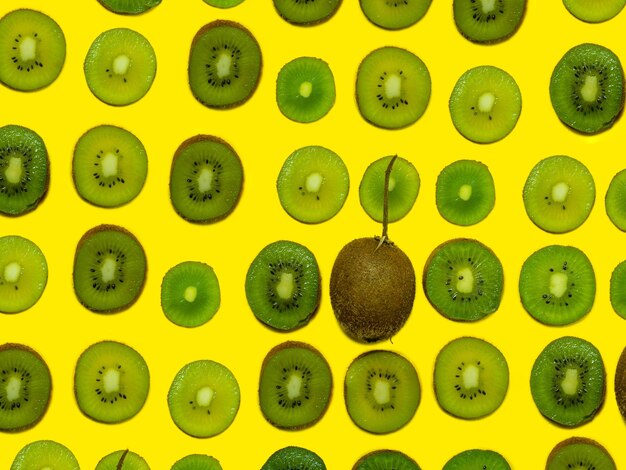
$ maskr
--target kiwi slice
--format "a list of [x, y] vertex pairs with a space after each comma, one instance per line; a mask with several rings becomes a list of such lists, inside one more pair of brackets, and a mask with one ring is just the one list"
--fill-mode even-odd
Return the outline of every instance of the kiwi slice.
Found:
[[170, 175], [170, 196], [171, 202], [176, 212], [187, 221], [195, 223], [212, 223], [223, 219], [233, 211], [240, 197], [243, 184], [243, 168], [239, 156], [229, 144], [217, 137], [206, 135], [198, 135], [184, 141], [178, 148], [173, 158]]
[[171, 322], [184, 327], [197, 327], [209, 321], [219, 309], [220, 303], [220, 289], [218, 279], [212, 267], [202, 262], [194, 261], [185, 261], [173, 267], [165, 274], [161, 286], [161, 306], [165, 315]]
[[613, 224], [621, 231], [626, 231], [626, 169], [616, 174], [611, 181], [607, 190], [605, 198], [605, 207], [607, 215]]
[[520, 116], [522, 104], [521, 92], [514, 78], [505, 71], [497, 67], [491, 66], [478, 66], [467, 71], [460, 77], [454, 87], [449, 100], [449, 108], [452, 121], [458, 132], [469, 140], [478, 143], [492, 143], [505, 137], [513, 130]]
[[386, 46], [375, 50], [367, 55], [360, 64], [357, 74], [356, 83], [356, 99], [359, 110], [363, 118], [372, 124], [382, 128], [393, 129], [402, 128], [414, 123], [422, 116], [426, 109], [430, 98], [431, 90], [431, 80], [429, 71], [423, 61], [410, 51], [398, 47]]
[[618, 264], [613, 271], [610, 280], [610, 300], [613, 310], [622, 318], [626, 319], [626, 260]]
[[240, 390], [238, 382], [232, 372], [225, 366], [220, 363], [210, 360], [197, 360], [182, 367], [176, 375], [169, 389], [168, 396], [168, 407], [172, 420], [181, 431], [193, 437], [204, 438], [212, 437], [226, 430], [233, 422], [238, 412], [240, 401]]
[[436, 206], [441, 216], [449, 222], [457, 225], [466, 226], [477, 224], [489, 215], [495, 204], [495, 187], [493, 178], [487, 166], [481, 162], [470, 160], [459, 160], [445, 167], [438, 176], [436, 184]]
[[47, 284], [48, 268], [45, 256], [36, 244], [25, 238], [13, 235], [0, 237], [0, 313], [15, 313], [23, 311], [31, 307], [39, 300]]
[[413, 418], [420, 402], [421, 392], [420, 384], [416, 370], [410, 361], [403, 356], [395, 352], [380, 350], [374, 350], [362, 354], [355, 359], [348, 368], [345, 379], [345, 401], [347, 410], [352, 420], [357, 426], [366, 431], [377, 434], [382, 434], [396, 431], [404, 426]]
[[100, 4], [108, 10], [114, 13], [128, 15], [136, 15], [144, 13], [159, 5], [162, 0], [98, 0]]
[[626, 421], [626, 346], [621, 354], [617, 364], [614, 382], [614, 387], [617, 405], [622, 416]]
[[304, 223], [320, 223], [328, 220], [336, 215], [343, 207], [349, 191], [349, 172], [341, 157], [331, 150], [321, 146], [307, 146], [296, 150], [286, 159], [279, 173], [276, 184], [279, 200], [284, 210], [293, 218]]
[[126, 28], [115, 28], [101, 33], [93, 42], [89, 49], [84, 62], [84, 72], [87, 84], [92, 93], [103, 102], [111, 105], [120, 106], [132, 104], [145, 96], [151, 87], [156, 74], [157, 64], [156, 56], [151, 44], [145, 37], [136, 31]]
[[278, 428], [292, 430], [308, 428], [322, 418], [328, 407], [330, 401], [333, 383], [331, 370], [325, 358], [317, 349], [306, 343], [295, 341], [288, 341], [274, 347], [266, 356], [263, 362], [260, 374], [259, 387], [259, 401], [262, 414], [270, 424]]
[[610, 20], [619, 14], [626, 4], [626, 0], [563, 0], [563, 4], [571, 14], [582, 21], [590, 23], [598, 23]]
[[82, 305], [92, 311], [100, 313], [116, 312], [129, 308], [138, 298], [144, 286], [147, 268], [146, 256], [140, 243], [133, 234], [120, 226], [104, 224], [93, 228], [85, 233], [78, 243], [74, 259], [73, 278], [75, 294]]
[[38, 440], [25, 445], [17, 454], [11, 465], [10, 470], [27, 470], [40, 469], [63, 470], [80, 470], [79, 464], [73, 453], [65, 446], [53, 440]]
[[271, 455], [261, 468], [261, 470], [286, 470], [291, 469], [314, 470], [326, 470], [326, 466], [321, 457], [311, 450], [295, 446], [289, 446], [278, 450]]
[[50, 400], [52, 388], [52, 382], [50, 372], [44, 359], [35, 351], [29, 347], [21, 344], [6, 343], [0, 347], [0, 431], [10, 432], [23, 431], [36, 425], [43, 417], [47, 410]]
[[290, 331], [305, 326], [309, 321], [319, 306], [321, 289], [319, 268], [315, 257], [309, 249], [295, 242], [282, 240], [271, 243], [262, 249], [252, 262], [248, 270], [245, 283], [245, 290], [248, 303], [253, 313], [257, 319], [266, 325], [277, 330]]
[[546, 470], [569, 470], [573, 469], [606, 470], [616, 470], [616, 465], [612, 458], [606, 449], [596, 441], [588, 438], [580, 437], [571, 437], [557, 444], [548, 457], [546, 465]]
[[66, 43], [64, 33], [58, 24], [49, 16], [41, 12], [29, 9], [18, 9], [8, 13], [0, 19], [0, 51], [2, 52], [0, 62], [0, 81], [9, 87], [21, 91], [31, 91], [43, 88], [55, 81], [60, 74], [64, 64], [66, 55]]
[[473, 337], [461, 337], [450, 342], [442, 348], [436, 359], [434, 371], [434, 388], [437, 401], [443, 410], [456, 417], [467, 419], [477, 419], [493, 413], [503, 402], [508, 389], [509, 379], [509, 370], [507, 362], [500, 350], [487, 341]]
[[549, 420], [566, 427], [573, 427], [581, 425], [591, 420], [596, 414], [604, 401], [605, 393], [605, 371], [602, 358], [597, 348], [589, 342], [577, 337], [566, 336], [557, 339], [548, 344], [538, 356], [531, 371], [530, 386], [533, 399], [540, 413]]
[[373, 451], [361, 457], [355, 464], [351, 470], [386, 470], [390, 469], [399, 470], [421, 470], [419, 466], [412, 458], [400, 451], [387, 449]]
[[241, 105], [250, 98], [256, 89], [259, 81], [262, 69], [262, 54], [258, 43], [250, 31], [240, 24], [232, 21], [217, 20], [204, 26], [196, 33], [191, 45], [188, 69], [188, 76], [190, 88], [195, 98], [204, 105], [211, 108], [229, 108]]
[[[420, 187], [420, 177], [414, 165], [409, 161], [401, 157], [397, 157], [391, 170], [388, 186], [388, 222], [394, 222], [400, 220], [410, 212], [417, 198]], [[382, 223], [383, 217], [385, 172], [393, 156], [387, 156], [376, 160], [368, 166], [363, 175], [359, 188], [359, 197], [361, 206], [370, 217], [377, 222]]]
[[102, 458], [95, 467], [95, 470], [150, 470], [150, 468], [146, 461], [138, 454], [127, 449], [125, 450], [119, 450], [111, 453]]
[[334, 104], [336, 95], [334, 77], [328, 64], [321, 59], [312, 57], [299, 57], [285, 64], [278, 73], [276, 84], [276, 100], [281, 113], [286, 117], [296, 122], [307, 123], [317, 121], [327, 114]]
[[418, 22], [427, 12], [431, 4], [432, 0], [360, 0], [360, 6], [367, 19], [374, 24], [382, 28], [392, 30], [397, 30], [407, 28]]
[[455, 239], [443, 243], [436, 248], [430, 256], [425, 265], [423, 279], [423, 286], [427, 297], [432, 306], [445, 317], [457, 321], [477, 321], [494, 312], [498, 309], [502, 298], [503, 288], [503, 270], [500, 260], [489, 248], [477, 240], [467, 239]]
[[203, 0], [205, 3], [211, 6], [218, 8], [226, 9], [227, 8], [231, 8], [240, 4], [245, 0]]
[[0, 214], [15, 216], [22, 215], [35, 209], [39, 204], [47, 192], [49, 180], [49, 165], [47, 149], [41, 137], [30, 129], [15, 125], [0, 126]]
[[338, 9], [342, 0], [273, 0], [274, 6], [280, 16], [288, 22], [296, 25], [305, 26], [317, 24], [327, 21], [333, 16]]
[[579, 249], [573, 246], [551, 245], [538, 250], [529, 257], [522, 266], [519, 283], [519, 290], [522, 303], [527, 312], [537, 320], [548, 325], [565, 325], [570, 324], [584, 317], [591, 309], [594, 302], [596, 287], [595, 274], [591, 263], [586, 255]]
[[453, 7], [454, 21], [459, 32], [470, 41], [478, 43], [496, 43], [508, 38], [516, 32], [522, 21], [526, 7], [526, 0], [453, 0]]
[[74, 149], [72, 166], [73, 170], [73, 180], [78, 194], [86, 201], [97, 206], [106, 207], [118, 207], [131, 201], [140, 193], [146, 180], [148, 163], [146, 150], [141, 142], [134, 134], [120, 127], [109, 125], [100, 125], [89, 130], [80, 137]]
[[173, 464], [170, 470], [222, 470], [222, 467], [218, 460], [211, 456], [200, 454], [192, 454], [184, 457]]
[[621, 112], [624, 104], [624, 76], [619, 57], [609, 49], [597, 44], [586, 43], [575, 46], [567, 51], [555, 67], [550, 80], [550, 99], [555, 112], [559, 119], [565, 124], [575, 130], [585, 134], [593, 134], [610, 128]]
[[474, 449], [470, 449], [455, 455], [444, 465], [443, 470], [512, 470], [506, 459], [500, 454], [492, 450]]
[[545, 158], [535, 165], [528, 176], [523, 191], [523, 200], [527, 214], [533, 223], [543, 230], [552, 233], [564, 233], [578, 228], [588, 217], [593, 207], [595, 200], [595, 185], [592, 174], [583, 163], [569, 156], [558, 155]]

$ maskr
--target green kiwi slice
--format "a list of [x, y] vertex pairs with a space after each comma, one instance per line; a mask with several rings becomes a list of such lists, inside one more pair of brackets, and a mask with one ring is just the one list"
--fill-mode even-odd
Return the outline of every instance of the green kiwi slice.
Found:
[[76, 364], [74, 380], [74, 388], [76, 400], [81, 412], [93, 420], [104, 423], [117, 423], [128, 420], [137, 414], [143, 407], [147, 398], [150, 386], [150, 376], [148, 367], [141, 354], [126, 344], [114, 341], [101, 341], [90, 346], [81, 354]]
[[521, 92], [514, 78], [504, 70], [493, 66], [479, 66], [468, 70], [459, 79], [454, 87], [449, 100], [449, 109], [452, 121], [458, 132], [469, 140], [478, 143], [491, 143], [506, 137], [514, 128], [521, 113], [522, 103]]
[[197, 223], [214, 223], [224, 218], [234, 210], [239, 200], [242, 191], [244, 175], [240, 158], [233, 148], [226, 142], [219, 138], [207, 135], [198, 135], [184, 141], [178, 148], [173, 158], [170, 175], [170, 199], [175, 210], [181, 217], [190, 222]]
[[108, 10], [114, 13], [128, 15], [136, 15], [144, 13], [159, 5], [162, 0], [98, 0], [100, 4]]
[[204, 105], [211, 108], [229, 108], [239, 106], [249, 99], [257, 88], [262, 69], [262, 54], [258, 43], [250, 31], [240, 24], [232, 21], [217, 20], [204, 26], [198, 31], [193, 39], [190, 51], [188, 70], [188, 78], [191, 91], [195, 98]]
[[326, 465], [319, 455], [308, 449], [295, 446], [289, 446], [278, 450], [271, 455], [261, 468], [261, 470], [278, 470], [295, 469], [318, 470], [326, 470]]
[[626, 420], [626, 346], [621, 354], [617, 364], [614, 382], [614, 387], [616, 400], [618, 408], [624, 420]]
[[605, 198], [605, 207], [607, 215], [613, 224], [621, 231], [626, 231], [626, 169], [616, 174], [611, 181], [607, 190]]
[[571, 14], [582, 21], [590, 23], [598, 23], [610, 20], [619, 14], [626, 4], [626, 0], [606, 0], [602, 1], [594, 0], [563, 0], [563, 4]]
[[0, 126], [0, 214], [18, 216], [34, 210], [40, 203], [47, 192], [49, 180], [49, 165], [47, 149], [41, 137], [30, 129], [15, 125]]
[[356, 82], [356, 99], [359, 110], [363, 118], [372, 124], [382, 128], [393, 129], [402, 128], [414, 123], [424, 114], [430, 98], [431, 90], [431, 80], [429, 71], [423, 61], [410, 51], [398, 47], [386, 46], [375, 50], [365, 57], [358, 68]]
[[104, 224], [93, 228], [85, 233], [78, 243], [74, 259], [73, 278], [75, 293], [80, 303], [90, 310], [98, 313], [117, 312], [128, 308], [137, 300], [144, 286], [147, 268], [146, 256], [140, 243], [133, 234], [120, 226]]
[[58, 24], [49, 16], [41, 12], [29, 9], [18, 9], [8, 13], [0, 19], [0, 51], [2, 52], [0, 62], [0, 81], [9, 87], [21, 91], [31, 91], [43, 88], [55, 81], [60, 74], [64, 64], [66, 55], [66, 43], [64, 33]]
[[459, 453], [454, 456], [444, 465], [443, 470], [512, 470], [506, 459], [500, 454], [491, 450], [475, 449], [471, 449]]
[[449, 222], [457, 225], [466, 226], [477, 224], [488, 216], [495, 204], [495, 187], [493, 178], [487, 166], [481, 162], [470, 160], [459, 160], [445, 167], [438, 176], [436, 184], [436, 206], [441, 216]]
[[6, 343], [0, 347], [0, 431], [9, 432], [22, 431], [31, 428], [39, 422], [47, 411], [50, 400], [52, 388], [52, 382], [50, 372], [44, 359], [35, 351], [29, 347], [21, 344]]
[[621, 261], [615, 268], [612, 273], [610, 280], [610, 300], [613, 310], [622, 318], [626, 319], [626, 261]]
[[276, 84], [276, 98], [278, 107], [284, 116], [296, 122], [307, 123], [317, 121], [327, 114], [334, 104], [336, 95], [334, 77], [328, 64], [322, 59], [311, 57], [299, 57], [285, 64], [278, 73]]
[[509, 370], [507, 362], [500, 350], [490, 343], [482, 339], [471, 337], [461, 337], [450, 342], [442, 348], [436, 359], [434, 371], [434, 388], [437, 401], [443, 410], [456, 417], [467, 419], [477, 419], [493, 413], [504, 401], [508, 389], [509, 379]]
[[366, 431], [377, 434], [383, 434], [396, 431], [406, 425], [413, 417], [419, 405], [421, 394], [420, 384], [416, 370], [410, 361], [403, 356], [395, 352], [380, 350], [374, 350], [362, 354], [355, 359], [348, 368], [345, 379], [345, 401], [347, 410], [352, 420], [357, 426]]
[[211, 456], [200, 454], [192, 454], [184, 457], [174, 463], [170, 470], [222, 470], [222, 467], [218, 460]]
[[588, 438], [580, 437], [571, 437], [557, 444], [549, 454], [546, 465], [546, 470], [569, 470], [574, 469], [615, 470], [617, 468], [613, 459], [606, 449], [596, 441]]
[[621, 112], [624, 104], [624, 73], [618, 56], [609, 49], [597, 44], [585, 43], [573, 47], [565, 53], [555, 67], [550, 80], [550, 99], [555, 112], [559, 119], [565, 124], [575, 130], [585, 134], [593, 134], [610, 128]]
[[27, 470], [40, 469], [63, 470], [80, 470], [79, 464], [73, 453], [64, 445], [52, 440], [38, 440], [25, 445], [17, 454], [11, 465], [10, 470]]
[[37, 245], [31, 241], [20, 236], [10, 235], [0, 237], [0, 313], [15, 313], [24, 311], [33, 306], [40, 298], [46, 287], [48, 275], [48, 268], [46, 259], [43, 253]]
[[209, 360], [198, 360], [187, 364], [180, 369], [173, 380], [168, 393], [168, 406], [171, 418], [181, 431], [193, 437], [202, 438], [212, 437], [225, 431], [233, 422], [239, 409], [240, 399], [240, 390], [238, 382], [232, 372], [225, 366], [220, 363]]
[[526, 8], [526, 0], [453, 0], [453, 7], [454, 21], [459, 32], [470, 41], [478, 43], [494, 43], [502, 41], [515, 33], [521, 24]]
[[101, 33], [92, 43], [87, 53], [84, 63], [84, 72], [87, 84], [92, 93], [103, 102], [111, 105], [120, 106], [132, 104], [145, 96], [151, 87], [156, 74], [157, 64], [156, 56], [151, 44], [145, 37], [136, 31], [126, 28], [115, 28]]
[[522, 304], [528, 313], [537, 320], [545, 324], [555, 326], [567, 325], [579, 320], [589, 313], [593, 305], [596, 291], [596, 282], [593, 267], [587, 256], [579, 249], [572, 246], [552, 245], [540, 249], [533, 253], [523, 264], [520, 275], [519, 288]]
[[491, 249], [480, 242], [472, 239], [455, 239], [443, 243], [436, 248], [430, 256], [425, 265], [423, 279], [423, 286], [427, 297], [432, 306], [446, 318], [457, 321], [477, 321], [496, 311], [500, 304], [502, 297], [504, 280], [501, 262]]
[[558, 155], [545, 158], [535, 165], [527, 178], [523, 191], [523, 199], [527, 215], [535, 225], [545, 231], [553, 233], [563, 233], [571, 231], [582, 225], [589, 215], [595, 202], [595, 185], [593, 177], [587, 167], [579, 161], [569, 156]]
[[538, 356], [532, 368], [530, 382], [531, 394], [538, 409], [543, 416], [556, 423], [566, 427], [572, 427], [579, 426], [591, 420], [596, 414], [604, 401], [605, 393], [605, 371], [602, 358], [597, 348], [589, 342], [577, 337], [566, 336], [557, 339], [548, 344]]
[[282, 331], [290, 331], [304, 326], [308, 323], [319, 306], [321, 289], [319, 268], [315, 257], [309, 249], [302, 245], [291, 241], [281, 240], [269, 244], [260, 251], [251, 264], [248, 270], [245, 283], [246, 298], [251, 309], [256, 318], [269, 327]]
[[[411, 162], [401, 157], [397, 157], [391, 170], [388, 185], [388, 222], [396, 222], [408, 214], [416, 201], [420, 187], [420, 177], [418, 172]], [[382, 223], [383, 218], [385, 172], [393, 156], [387, 156], [378, 159], [371, 163], [364, 172], [359, 188], [359, 198], [361, 206], [370, 217], [377, 222]]]
[[329, 20], [336, 12], [343, 0], [273, 0], [274, 6], [279, 15], [286, 21], [295, 25], [305, 26], [319, 24]]
[[218, 279], [212, 267], [203, 262], [193, 261], [185, 261], [169, 269], [163, 279], [161, 286], [161, 307], [166, 317], [174, 324], [185, 327], [197, 327], [209, 321], [219, 309], [220, 303], [220, 289]]
[[103, 457], [98, 463], [95, 468], [95, 470], [151, 470], [145, 459], [135, 452], [125, 449], [127, 450], [119, 450], [111, 453]]
[[385, 470], [389, 469], [400, 470], [421, 470], [420, 466], [410, 457], [402, 452], [395, 450], [384, 449], [373, 451], [361, 457], [355, 464], [351, 470]]
[[245, 0], [203, 0], [205, 3], [211, 6], [218, 8], [225, 9], [234, 7], [242, 3]]
[[73, 156], [72, 169], [73, 180], [78, 194], [89, 203], [102, 207], [118, 207], [131, 201], [140, 193], [146, 180], [148, 163], [146, 150], [141, 142], [134, 134], [120, 127], [109, 125], [100, 125], [89, 130], [80, 137], [75, 147]]
[[382, 28], [392, 30], [397, 30], [407, 28], [418, 22], [427, 12], [431, 4], [432, 0], [360, 0], [360, 6], [364, 14], [369, 21]]
[[311, 345], [297, 341], [287, 341], [276, 346], [269, 351], [264, 360], [261, 369], [259, 383], [259, 401], [261, 412], [268, 422], [279, 429], [296, 430], [307, 428], [313, 425], [321, 419], [327, 410], [330, 401], [333, 383], [332, 375], [329, 364], [321, 353]]
[[347, 167], [339, 155], [327, 148], [320, 146], [307, 146], [296, 150], [286, 159], [279, 173], [276, 185], [279, 199], [282, 207], [293, 218], [304, 223], [320, 223], [328, 220], [336, 215], [343, 207], [349, 191], [349, 175]]

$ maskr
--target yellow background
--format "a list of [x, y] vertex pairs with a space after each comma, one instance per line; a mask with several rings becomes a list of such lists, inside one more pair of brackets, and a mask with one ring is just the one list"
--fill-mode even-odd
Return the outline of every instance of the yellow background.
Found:
[[[515, 469], [540, 469], [553, 445], [569, 436], [588, 436], [607, 446], [618, 466], [626, 468], [625, 427], [614, 400], [613, 381], [626, 325], [612, 310], [608, 299], [611, 270], [626, 257], [624, 238], [605, 215], [604, 196], [612, 176], [624, 167], [624, 120], [597, 136], [578, 136], [559, 122], [549, 102], [548, 85], [553, 67], [568, 48], [583, 42], [597, 42], [626, 59], [626, 12], [603, 25], [584, 24], [569, 14], [560, 1], [530, 1], [521, 28], [511, 39], [498, 45], [480, 47], [462, 38], [453, 25], [451, 0], [434, 0], [424, 19], [408, 29], [392, 33], [375, 27], [365, 19], [356, 0], [345, 0], [330, 22], [309, 28], [292, 26], [279, 18], [270, 0], [249, 0], [230, 10], [218, 10], [199, 0], [166, 0], [154, 10], [135, 18], [109, 13], [95, 1], [6, 0], [0, 4], [0, 15], [22, 6], [46, 12], [60, 24], [67, 38], [67, 59], [60, 77], [47, 89], [27, 94], [0, 87], [0, 124], [19, 124], [39, 132], [49, 149], [51, 180], [48, 196], [35, 212], [18, 218], [0, 218], [0, 235], [20, 234], [40, 245], [49, 263], [49, 281], [41, 301], [24, 313], [0, 316], [0, 342], [26, 343], [41, 353], [51, 369], [54, 391], [45, 419], [29, 431], [0, 435], [0, 468], [8, 468], [19, 448], [36, 439], [55, 439], [72, 449], [84, 469], [93, 468], [103, 455], [127, 447], [142, 455], [154, 469], [168, 469], [174, 461], [190, 453], [207, 453], [219, 459], [225, 469], [258, 469], [273, 451], [288, 445], [304, 446], [318, 452], [330, 469], [349, 469], [362, 454], [381, 447], [403, 450], [425, 469], [440, 469], [452, 455], [469, 448], [489, 448], [501, 452]], [[358, 186], [366, 166], [378, 157], [396, 153], [413, 162], [421, 177], [421, 190], [411, 214], [390, 227], [390, 237], [410, 256], [419, 278], [413, 313], [393, 342], [367, 346], [352, 342], [340, 331], [329, 304], [328, 285], [333, 261], [342, 246], [353, 238], [378, 234], [381, 228], [367, 217], [359, 205]], [[245, 300], [244, 281], [249, 264], [264, 245], [279, 239], [293, 240], [308, 246], [319, 260], [323, 292], [320, 310], [307, 327], [287, 335], [271, 331], [255, 320]], [[551, 340], [564, 335], [580, 336], [596, 344], [604, 357], [607, 375], [606, 405], [592, 422], [576, 429], [561, 429], [541, 417], [531, 398], [528, 379], [534, 359]], [[456, 237], [474, 237], [492, 248], [503, 263], [506, 287], [499, 311], [474, 324], [453, 323], [439, 315], [428, 303], [419, 284], [425, 260], [437, 244]], [[237, 20], [249, 28], [260, 42], [264, 62], [260, 86], [248, 104], [228, 111], [209, 110], [195, 101], [187, 85], [187, 61], [191, 41], [199, 27], [217, 18]], [[187, 223], [176, 215], [169, 202], [168, 181], [172, 156], [181, 141], [199, 133], [220, 136], [237, 149], [244, 166], [246, 184], [237, 209], [224, 221], [206, 227]], [[137, 236], [147, 252], [149, 271], [143, 295], [131, 309], [114, 315], [95, 315], [79, 305], [72, 288], [72, 266], [75, 247], [83, 233], [102, 222], [123, 225]], [[268, 424], [260, 413], [257, 396], [258, 375], [263, 357], [273, 346], [289, 339], [310, 342], [327, 357], [334, 375], [333, 396], [327, 413], [318, 424], [302, 432], [281, 431]], [[343, 401], [343, 379], [349, 363], [360, 353], [380, 347], [403, 353], [416, 367], [422, 386], [422, 401], [411, 423], [396, 433], [380, 436], [363, 433], [349, 420]], [[521, 265], [532, 252], [551, 243], [579, 246], [591, 259], [597, 276], [597, 297], [591, 314], [574, 325], [560, 328], [543, 326], [532, 319], [520, 305], [517, 284]], [[125, 342], [143, 354], [151, 371], [151, 389], [144, 409], [130, 421], [115, 425], [98, 424], [82, 415], [75, 402], [72, 386], [75, 361], [87, 346], [104, 338]], [[71, 177], [72, 146], [87, 129], [105, 123], [123, 126], [140, 137], [150, 156], [147, 182], [139, 197], [125, 207], [109, 210], [91, 206], [77, 196]], [[376, 129], [361, 118], [355, 105], [354, 86], [357, 65], [368, 52], [383, 45], [403, 46], [418, 55], [428, 66], [432, 79], [432, 97], [424, 116], [413, 126], [397, 131]], [[510, 370], [510, 387], [504, 404], [490, 416], [473, 422], [447, 416], [437, 405], [432, 387], [433, 361], [443, 344], [465, 334], [492, 341], [506, 356]], [[279, 205], [274, 182], [283, 162], [294, 149], [307, 145], [325, 145], [341, 155], [350, 170], [351, 190], [342, 212], [324, 224], [308, 226], [291, 219]], [[597, 194], [594, 210], [584, 225], [569, 234], [551, 235], [535, 227], [526, 216], [521, 196], [526, 175], [541, 158], [564, 153], [585, 162], [595, 178]], [[103, 30], [127, 26], [147, 36], [157, 53], [158, 69], [151, 91], [135, 105], [117, 108], [101, 103], [88, 91], [81, 66], [90, 44]], [[171, 421], [165, 399], [172, 378], [183, 365], [197, 359], [214, 359], [232, 369], [241, 387], [241, 408], [232, 426], [219, 436], [200, 440], [183, 434]], [[487, 64], [502, 67], [516, 79], [523, 97], [522, 114], [513, 133], [492, 145], [476, 145], [459, 136], [450, 120], [447, 102], [456, 80], [467, 68]], [[221, 284], [222, 304], [215, 318], [198, 329], [183, 329], [167, 321], [160, 308], [160, 282], [167, 269], [184, 260], [201, 260], [213, 266]], [[435, 208], [435, 179], [443, 167], [460, 158], [478, 159], [489, 166], [496, 184], [496, 207], [486, 220], [473, 227], [455, 227], [441, 218]], [[319, 56], [328, 62], [336, 79], [337, 97], [334, 108], [319, 122], [307, 125], [291, 122], [281, 115], [275, 103], [275, 78], [282, 65], [298, 56]]]

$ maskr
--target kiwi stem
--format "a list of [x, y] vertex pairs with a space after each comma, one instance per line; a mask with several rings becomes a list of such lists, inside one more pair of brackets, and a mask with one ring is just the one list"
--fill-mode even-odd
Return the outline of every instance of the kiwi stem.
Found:
[[397, 158], [397, 155], [394, 155], [388, 165], [385, 172], [384, 184], [383, 207], [383, 228], [381, 240], [381, 243], [388, 239], [388, 193], [390, 174], [394, 163]]
[[126, 449], [123, 453], [116, 467], [116, 470], [122, 470], [124, 462], [126, 457], [129, 452], [129, 449]]

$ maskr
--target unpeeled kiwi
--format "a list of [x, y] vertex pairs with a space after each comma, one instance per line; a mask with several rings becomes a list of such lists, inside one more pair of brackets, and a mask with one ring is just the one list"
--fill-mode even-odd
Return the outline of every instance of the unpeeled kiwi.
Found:
[[38, 440], [25, 445], [17, 454], [11, 465], [10, 470], [27, 470], [40, 469], [63, 470], [80, 470], [79, 464], [72, 451], [62, 444], [52, 440]]

